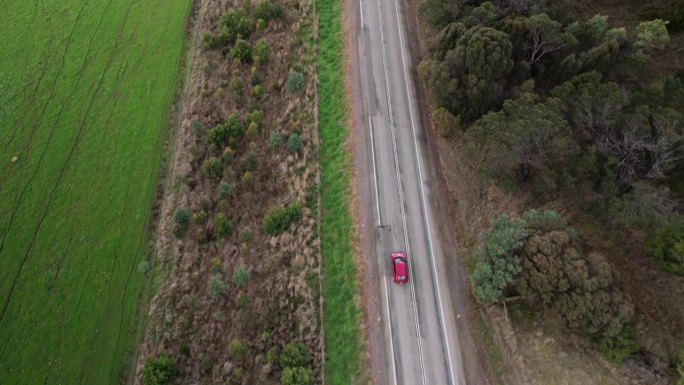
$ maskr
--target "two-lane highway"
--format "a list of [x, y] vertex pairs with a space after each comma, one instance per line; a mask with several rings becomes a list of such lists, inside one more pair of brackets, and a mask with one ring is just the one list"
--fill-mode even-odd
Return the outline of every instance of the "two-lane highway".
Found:
[[[422, 129], [417, 118], [414, 86], [410, 74], [408, 50], [399, 0], [359, 0], [360, 28], [357, 33], [362, 91], [365, 101], [364, 121], [369, 132], [378, 236], [377, 252], [383, 300], [386, 307], [384, 314], [387, 337], [388, 384], [425, 385], [465, 384], [464, 374], [449, 292], [446, 283], [444, 261], [434, 228], [430, 191], [424, 176], [425, 154], [421, 144]], [[405, 251], [408, 256], [410, 269], [410, 283], [403, 285], [392, 283], [390, 253], [395, 250]]]

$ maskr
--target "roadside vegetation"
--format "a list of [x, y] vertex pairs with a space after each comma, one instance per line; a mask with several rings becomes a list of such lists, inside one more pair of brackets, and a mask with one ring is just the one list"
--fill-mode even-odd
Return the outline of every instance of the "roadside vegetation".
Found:
[[[137, 380], [144, 385], [195, 382], [207, 383], [308, 385], [322, 382], [321, 293], [319, 246], [319, 155], [315, 105], [315, 56], [312, 42], [313, 2], [302, 0], [275, 1], [264, 0], [227, 5], [223, 2], [203, 2], [195, 16], [196, 42], [178, 137], [170, 192], [162, 216], [160, 237], [164, 238], [158, 254], [169, 276], [153, 299], [147, 331], [138, 362]], [[156, 377], [168, 382], [160, 382], [145, 374], [165, 371]]]
[[[664, 0], [642, 5], [622, 3], [606, 8], [604, 2], [454, 1], [422, 0], [417, 8], [422, 25], [423, 60], [417, 69], [430, 97], [430, 115], [445, 172], [464, 173], [449, 169], [461, 163], [481, 187], [482, 195], [500, 211], [479, 212], [491, 223], [472, 224], [460, 237], [478, 247], [470, 247], [471, 284], [480, 303], [507, 304], [517, 314], [532, 309], [545, 324], [561, 325], [612, 362], [625, 368], [642, 383], [669, 376], [676, 380], [682, 364], [678, 357], [684, 338], [683, 298], [667, 294], [684, 290], [680, 276], [684, 268], [684, 224], [682, 172], [684, 168], [684, 89], [681, 57], [672, 53], [682, 51], [682, 6]], [[469, 195], [459, 195], [457, 206], [478, 205]], [[465, 153], [468, 159], [453, 160], [449, 146]], [[473, 193], [464, 188], [454, 189], [464, 194]]]
[[7, 384], [74, 383], [106, 384], [126, 380], [136, 347], [141, 310], [147, 302], [144, 294], [149, 270], [148, 228], [165, 131], [179, 74], [184, 22], [190, 2], [186, 0], [167, 0], [162, 8], [155, 2], [69, 0], [56, 2], [5, 1], [0, 19], [0, 165], [0, 381]]

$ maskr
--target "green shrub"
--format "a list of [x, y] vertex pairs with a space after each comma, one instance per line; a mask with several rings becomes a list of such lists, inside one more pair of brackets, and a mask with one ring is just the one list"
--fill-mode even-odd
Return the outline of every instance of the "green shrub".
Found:
[[193, 216], [193, 222], [197, 223], [198, 224], [202, 224], [206, 223], [207, 217], [207, 215], [205, 211], [201, 209], [193, 213], [192, 218]]
[[155, 358], [148, 357], [145, 361], [142, 376], [144, 385], [170, 385], [174, 383], [178, 374], [178, 370], [175, 363], [167, 353], [163, 353]]
[[186, 207], [180, 206], [182, 207], [177, 207], [174, 211], [172, 215], [172, 218], [175, 224], [179, 226], [187, 227], [190, 221], [190, 210]]
[[220, 158], [216, 157], [211, 157], [203, 163], [202, 169], [207, 176], [213, 179], [220, 179], [223, 175], [223, 164]]
[[147, 275], [151, 269], [152, 267], [152, 261], [148, 259], [141, 261], [138, 265], [138, 272], [143, 275]]
[[252, 151], [250, 151], [241, 162], [241, 166], [242, 170], [246, 172], [249, 171], [256, 171], [258, 167], [258, 162], [256, 154]]
[[244, 377], [244, 369], [241, 367], [236, 367], [231, 370], [230, 375], [230, 379], [232, 384], [236, 384], [237, 385], [241, 384]]
[[286, 89], [290, 92], [296, 92], [301, 90], [304, 86], [304, 78], [303, 74], [299, 72], [294, 70], [290, 70], [285, 84]]
[[240, 362], [244, 361], [246, 357], [247, 353], [247, 348], [241, 340], [237, 339], [233, 339], [229, 344], [228, 350], [229, 352], [229, 356], [234, 360]]
[[245, 118], [245, 124], [251, 125], [252, 124], [256, 124], [259, 129], [262, 127], [263, 123], [264, 116], [263, 112], [259, 109], [253, 109]]
[[278, 146], [283, 143], [283, 138], [281, 133], [277, 131], [271, 131], [268, 141], [268, 147], [273, 148]]
[[247, 284], [248, 278], [248, 270], [246, 266], [245, 265], [242, 265], [238, 266], [233, 275], [233, 282], [236, 286], [241, 287], [245, 286]]
[[247, 62], [251, 61], [252, 57], [251, 47], [249, 43], [242, 39], [237, 39], [233, 48], [231, 51], [231, 57], [238, 59], [243, 63], [247, 63]]
[[221, 32], [218, 39], [223, 43], [222, 47], [231, 44], [239, 38], [248, 39], [252, 30], [251, 23], [247, 12], [243, 9], [235, 9], [227, 12], [222, 16], [220, 21], [221, 27]]
[[635, 341], [636, 331], [635, 323], [631, 322], [624, 326], [622, 330], [618, 335], [611, 337], [605, 335], [601, 335], [593, 339], [593, 345], [607, 358], [614, 363], [619, 364], [632, 353], [638, 350], [638, 346]]
[[216, 238], [225, 238], [230, 235], [233, 231], [233, 226], [231, 222], [227, 218], [225, 214], [221, 213], [217, 213], [215, 217], [214, 230], [214, 234]]
[[269, 58], [269, 47], [267, 39], [263, 37], [255, 41], [254, 52], [253, 56], [255, 64], [261, 66], [268, 62]]
[[684, 225], [680, 224], [670, 224], [663, 227], [649, 237], [647, 244], [647, 249], [655, 259], [658, 266], [663, 269], [680, 275], [684, 275]]
[[262, 220], [262, 227], [265, 233], [272, 235], [277, 235], [285, 231], [290, 225], [292, 223], [299, 220], [302, 214], [301, 209], [301, 204], [297, 202], [293, 202], [286, 206], [281, 206], [273, 208]]
[[309, 365], [311, 359], [309, 353], [308, 349], [304, 343], [300, 342], [291, 342], [284, 346], [282, 351], [279, 357], [279, 364], [281, 368], [294, 367], [305, 367]]
[[248, 171], [244, 173], [241, 179], [241, 184], [243, 187], [247, 187], [251, 186], [254, 180], [254, 176], [252, 172], [250, 171]]
[[256, 100], [260, 100], [262, 98], [264, 93], [263, 88], [261, 84], [258, 84], [252, 88], [252, 95]]
[[226, 284], [223, 280], [221, 274], [216, 274], [212, 275], [208, 283], [208, 291], [209, 295], [212, 300], [217, 301], [223, 293], [227, 292], [228, 288]]
[[283, 370], [281, 377], [281, 385], [307, 385], [311, 384], [312, 378], [312, 374], [310, 370], [305, 368], [299, 367], [288, 367]]
[[240, 240], [244, 242], [247, 241], [251, 240], [253, 238], [253, 234], [252, 229], [248, 226], [244, 226], [240, 232], [239, 236]]
[[253, 14], [257, 19], [261, 19], [267, 21], [271, 19], [278, 18], [282, 18], [284, 14], [284, 9], [281, 3], [275, 3], [268, 0], [263, 0], [255, 6], [253, 10]]
[[[237, 112], [233, 112], [225, 122], [216, 126], [208, 131], [206, 139], [209, 144], [213, 144], [217, 146], [221, 146], [226, 144], [232, 139], [237, 140], [244, 130], [243, 125], [239, 118]], [[240, 93], [242, 90], [242, 85], [240, 82], [239, 87]]]
[[205, 128], [201, 121], [197, 118], [193, 118], [191, 125], [191, 128], [193, 132], [196, 136], [201, 136], [204, 132]]
[[288, 141], [288, 149], [292, 152], [296, 152], [300, 151], [303, 147], [304, 143], [302, 137], [297, 133], [293, 133], [289, 136]]
[[237, 295], [236, 296], [236, 305], [239, 307], [243, 307], [247, 305], [247, 298], [246, 294], [242, 291], [239, 291]]
[[223, 199], [227, 199], [232, 193], [232, 187], [229, 183], [225, 181], [221, 181], [219, 188], [218, 194], [219, 198]]

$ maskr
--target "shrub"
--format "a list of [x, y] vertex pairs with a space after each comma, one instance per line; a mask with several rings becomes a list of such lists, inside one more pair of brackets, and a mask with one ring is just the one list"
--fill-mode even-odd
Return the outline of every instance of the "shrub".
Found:
[[240, 232], [239, 237], [241, 241], [248, 241], [252, 239], [253, 237], [253, 233], [250, 227], [248, 226], [244, 226]]
[[278, 18], [282, 18], [284, 14], [283, 6], [279, 3], [274, 3], [268, 0], [263, 0], [255, 6], [253, 10], [253, 14], [257, 19], [261, 19], [267, 21], [271, 19]]
[[207, 213], [203, 210], [199, 210], [195, 212], [194, 212], [192, 216], [193, 217], [193, 221], [198, 224], [202, 224], [206, 223], [207, 217]]
[[185, 228], [187, 227], [190, 221], [190, 210], [186, 207], [181, 206], [176, 208], [172, 214], [172, 218], [175, 224], [178, 226]]
[[223, 280], [221, 274], [216, 274], [212, 275], [208, 283], [208, 291], [209, 295], [212, 300], [217, 301], [223, 293], [227, 292], [227, 285]]
[[282, 134], [279, 133], [281, 132], [275, 131], [271, 131], [268, 141], [268, 147], [273, 148], [281, 144], [283, 140]]
[[281, 377], [281, 385], [307, 385], [311, 384], [312, 379], [312, 375], [310, 370], [305, 368], [299, 367], [288, 367], [283, 370]]
[[168, 385], [173, 384], [178, 374], [176, 364], [166, 352], [154, 358], [148, 357], [145, 362], [142, 375], [144, 385]]
[[286, 206], [280, 206], [272, 209], [262, 220], [262, 227], [265, 233], [272, 235], [277, 235], [285, 231], [290, 225], [292, 223], [299, 220], [302, 214], [301, 209], [301, 204], [297, 202], [293, 202]]
[[204, 132], [205, 128], [201, 121], [197, 118], [193, 118], [191, 125], [191, 128], [193, 132], [196, 136], [200, 136]]
[[263, 88], [261, 84], [258, 84], [252, 88], [252, 95], [256, 100], [260, 100], [262, 98], [264, 93]]
[[310, 361], [310, 357], [308, 349], [304, 343], [300, 342], [291, 342], [284, 346], [282, 351], [279, 357], [279, 363], [281, 368], [294, 367], [305, 367], [309, 365]]
[[219, 198], [224, 199], [229, 198], [232, 193], [232, 187], [229, 183], [225, 181], [221, 181], [220, 185], [219, 186], [218, 194]]
[[237, 339], [233, 339], [229, 344], [228, 348], [230, 357], [234, 360], [241, 362], [246, 358], [247, 352], [247, 348], [241, 340]]
[[245, 293], [241, 291], [240, 290], [236, 296], [236, 305], [239, 307], [243, 307], [247, 305], [247, 297]]
[[632, 353], [638, 350], [638, 346], [635, 341], [636, 329], [634, 322], [627, 323], [617, 336], [610, 337], [603, 335], [597, 337], [592, 341], [594, 346], [606, 357], [611, 361], [618, 364], [620, 363]]
[[237, 39], [233, 48], [231, 51], [231, 57], [238, 59], [243, 63], [247, 63], [247, 62], [251, 61], [252, 57], [251, 47], [248, 42], [242, 39]]
[[[208, 131], [206, 139], [209, 144], [213, 144], [217, 146], [221, 146], [226, 144], [232, 139], [237, 139], [243, 132], [244, 128], [237, 113], [233, 112], [225, 122], [216, 126]], [[242, 89], [242, 85], [240, 81], [239, 87], [240, 93]]]
[[223, 165], [221, 159], [217, 157], [211, 157], [203, 163], [202, 169], [207, 176], [213, 179], [220, 179], [223, 174]]
[[264, 116], [263, 112], [259, 109], [253, 109], [245, 118], [245, 124], [256, 124], [258, 128], [261, 128], [263, 123]]
[[241, 287], [246, 285], [248, 280], [248, 270], [246, 266], [244, 265], [240, 265], [235, 271], [233, 275], [233, 282], [236, 286]]
[[241, 179], [241, 184], [243, 187], [247, 187], [251, 185], [252, 184], [254, 180], [254, 176], [252, 172], [248, 171], [244, 173]]
[[152, 267], [152, 261], [148, 259], [141, 261], [138, 265], [138, 272], [143, 275], [147, 275], [151, 269]]
[[221, 18], [221, 30], [220, 39], [227, 45], [233, 43], [237, 38], [247, 39], [251, 33], [251, 23], [247, 12], [243, 9], [236, 9], [226, 12]]
[[684, 275], [684, 224], [673, 224], [664, 226], [648, 238], [647, 249], [655, 259], [658, 266], [663, 269], [680, 275]]
[[264, 36], [255, 42], [253, 58], [255, 63], [260, 66], [268, 62], [269, 56], [269, 47], [267, 39]]
[[302, 137], [297, 133], [293, 133], [289, 136], [288, 141], [288, 149], [292, 152], [297, 152], [302, 149], [304, 144], [303, 141]]
[[218, 213], [215, 217], [214, 230], [214, 234], [216, 238], [224, 238], [230, 235], [233, 231], [233, 226], [232, 224], [223, 213]]
[[304, 78], [303, 74], [299, 72], [294, 70], [290, 70], [288, 74], [287, 79], [285, 85], [286, 89], [290, 92], [296, 92], [301, 90], [304, 86]]
[[241, 384], [244, 377], [244, 369], [241, 367], [236, 367], [231, 370], [230, 375], [230, 379], [232, 384], [236, 384], [237, 385]]

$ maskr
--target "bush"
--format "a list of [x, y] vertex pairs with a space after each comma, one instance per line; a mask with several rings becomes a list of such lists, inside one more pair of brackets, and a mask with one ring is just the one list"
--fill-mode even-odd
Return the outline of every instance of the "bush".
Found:
[[310, 370], [305, 368], [299, 367], [288, 367], [283, 370], [281, 377], [281, 385], [307, 385], [311, 384], [312, 379], [312, 375]]
[[230, 379], [232, 384], [236, 384], [237, 385], [241, 384], [244, 377], [244, 369], [241, 367], [236, 367], [231, 370], [230, 375]]
[[241, 162], [241, 166], [242, 170], [246, 172], [249, 171], [256, 171], [258, 167], [258, 162], [256, 154], [252, 151], [250, 151]]
[[212, 275], [208, 283], [208, 291], [209, 295], [212, 300], [217, 301], [223, 293], [227, 292], [228, 288], [226, 284], [223, 280], [221, 274], [216, 274]]
[[301, 204], [295, 202], [285, 206], [280, 206], [272, 209], [262, 220], [262, 227], [265, 233], [272, 235], [277, 235], [285, 231], [290, 225], [292, 223], [299, 220], [302, 214], [301, 209]]
[[246, 39], [250, 36], [252, 28], [248, 13], [243, 9], [236, 9], [226, 12], [221, 18], [221, 33], [218, 38], [224, 43], [223, 46], [231, 44], [239, 38]]
[[234, 360], [241, 362], [245, 360], [247, 353], [247, 348], [241, 340], [237, 339], [233, 339], [230, 343], [228, 348], [230, 357]]
[[181, 206], [176, 208], [172, 214], [172, 218], [175, 224], [183, 227], [187, 227], [190, 221], [190, 210], [186, 207]]
[[197, 223], [198, 224], [202, 224], [206, 223], [207, 219], [207, 215], [205, 211], [201, 209], [193, 213], [192, 218], [193, 216], [193, 222]]
[[220, 179], [223, 175], [223, 164], [220, 158], [216, 157], [211, 157], [203, 163], [202, 169], [207, 176], [211, 178], [216, 180]]
[[263, 88], [261, 84], [259, 84], [253, 87], [251, 92], [253, 97], [257, 100], [260, 100], [263, 96], [264, 93]]
[[154, 358], [148, 357], [145, 361], [142, 376], [144, 385], [169, 385], [173, 384], [178, 374], [176, 364], [166, 352]]
[[219, 188], [218, 194], [219, 198], [224, 199], [229, 198], [232, 193], [232, 187], [229, 183], [225, 181], [221, 181]]
[[310, 361], [310, 357], [308, 349], [302, 342], [291, 342], [284, 346], [282, 351], [279, 357], [279, 363], [281, 368], [294, 367], [305, 367], [309, 365]]
[[243, 307], [247, 305], [247, 297], [245, 293], [241, 291], [236, 295], [236, 305], [239, 307]]
[[251, 61], [252, 57], [251, 47], [248, 42], [242, 39], [237, 39], [233, 48], [231, 51], [231, 57], [238, 59], [243, 63], [247, 63], [247, 62]]
[[255, 63], [259, 66], [263, 65], [268, 62], [269, 56], [269, 47], [267, 39], [264, 36], [255, 42], [253, 57]]
[[246, 266], [244, 265], [240, 265], [235, 271], [233, 275], [233, 282], [236, 286], [241, 287], [245, 286], [247, 284], [248, 278], [248, 270]]
[[233, 231], [233, 226], [232, 224], [223, 213], [218, 213], [215, 217], [214, 230], [214, 234], [216, 238], [225, 238], [229, 236]]
[[152, 267], [152, 261], [148, 259], [141, 261], [138, 265], [138, 272], [143, 275], [147, 275], [151, 269]]
[[593, 340], [593, 345], [606, 357], [611, 361], [617, 364], [621, 363], [632, 353], [638, 350], [638, 346], [635, 341], [636, 329], [634, 322], [630, 322], [624, 326], [621, 333], [613, 337], [602, 335]]
[[659, 230], [649, 237], [647, 244], [647, 249], [655, 259], [658, 266], [663, 269], [680, 275], [684, 275], [684, 224], [672, 224], [664, 226]]
[[304, 144], [303, 141], [302, 137], [297, 133], [293, 133], [289, 136], [288, 141], [288, 149], [292, 152], [297, 152], [302, 149]]
[[[237, 140], [244, 130], [243, 125], [239, 118], [237, 112], [233, 112], [229, 117], [227, 121], [214, 127], [208, 131], [206, 139], [209, 144], [213, 144], [217, 146], [223, 146], [231, 140]], [[242, 89], [242, 84], [241, 81], [236, 85], [241, 93]]]
[[271, 131], [268, 141], [268, 147], [271, 148], [277, 147], [278, 145], [282, 144], [283, 139], [282, 134], [281, 134], [277, 131]]
[[285, 84], [286, 89], [290, 92], [296, 92], [301, 90], [304, 86], [304, 78], [303, 74], [299, 72], [294, 70], [290, 70]]
[[274, 3], [268, 0], [263, 0], [255, 6], [253, 10], [253, 14], [257, 19], [261, 19], [267, 21], [271, 19], [278, 18], [282, 18], [284, 14], [283, 6], [279, 3]]
[[250, 227], [248, 226], [244, 226], [240, 232], [239, 236], [240, 240], [244, 242], [247, 241], [251, 240], [253, 237], [253, 233]]

